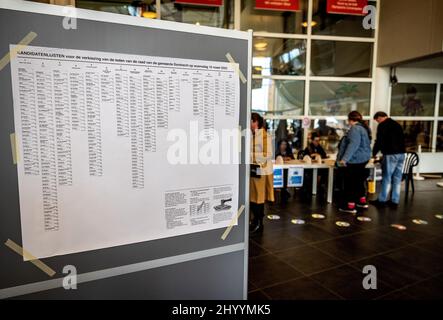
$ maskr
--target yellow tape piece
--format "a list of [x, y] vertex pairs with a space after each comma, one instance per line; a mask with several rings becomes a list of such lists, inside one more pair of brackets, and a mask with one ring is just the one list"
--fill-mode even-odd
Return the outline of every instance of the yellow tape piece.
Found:
[[6, 246], [15, 252], [20, 255], [26, 260], [28, 260], [44, 272], [51, 277], [53, 277], [56, 273], [56, 272], [40, 260], [35, 257], [30, 253], [25, 250], [20, 246], [11, 240], [9, 238], [5, 243]]
[[11, 133], [10, 136], [11, 149], [12, 153], [13, 162], [14, 166], [15, 164], [16, 166], [19, 160], [19, 157], [17, 145], [16, 137], [15, 133]]
[[18, 52], [22, 50], [37, 37], [36, 33], [31, 31], [8, 53], [0, 60], [0, 71], [13, 59], [16, 57]]
[[228, 53], [227, 52], [226, 57], [230, 63], [231, 64], [238, 75], [243, 84], [247, 82], [246, 78], [240, 69], [238, 63], [236, 63], [234, 59], [230, 53]]
[[225, 231], [221, 237], [222, 240], [225, 240], [231, 231], [231, 228], [232, 230], [234, 224], [237, 223], [238, 220], [244, 210], [244, 205], [242, 205], [239, 209], [236, 216], [231, 220], [230, 224]]

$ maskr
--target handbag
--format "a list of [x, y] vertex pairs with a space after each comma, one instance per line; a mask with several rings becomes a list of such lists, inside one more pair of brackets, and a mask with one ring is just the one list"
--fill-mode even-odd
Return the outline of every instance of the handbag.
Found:
[[250, 178], [259, 178], [262, 176], [258, 173], [260, 173], [260, 165], [256, 164], [250, 164]]

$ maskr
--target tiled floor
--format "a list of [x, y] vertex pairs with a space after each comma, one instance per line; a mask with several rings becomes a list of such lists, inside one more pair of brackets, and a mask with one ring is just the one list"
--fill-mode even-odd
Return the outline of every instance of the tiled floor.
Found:
[[[428, 180], [423, 182], [416, 182], [416, 193], [410, 196], [407, 203], [403, 201], [398, 210], [369, 208], [363, 215], [371, 218], [372, 222], [360, 222], [354, 216], [338, 213], [334, 205], [327, 205], [321, 196], [306, 199], [297, 195], [286, 204], [275, 204], [267, 208], [267, 213], [280, 214], [281, 220], [265, 220], [265, 232], [261, 235], [250, 236], [249, 281], [249, 300], [281, 299], [290, 300], [317, 300], [384, 299], [388, 300], [443, 299], [443, 220], [436, 219], [435, 215], [443, 213], [443, 189], [436, 187], [437, 180]], [[365, 275], [362, 271], [365, 265], [374, 265], [377, 271], [377, 290], [364, 290], [362, 282]], [[341, 228], [334, 225], [337, 220], [348, 222], [352, 225], [348, 228]], [[316, 220], [311, 218], [312, 212], [326, 215], [326, 220]], [[305, 219], [306, 225], [293, 225], [290, 221], [294, 218]], [[394, 223], [405, 225], [408, 230], [400, 231], [389, 226]], [[411, 221], [416, 218], [428, 221], [428, 225], [416, 225]]]

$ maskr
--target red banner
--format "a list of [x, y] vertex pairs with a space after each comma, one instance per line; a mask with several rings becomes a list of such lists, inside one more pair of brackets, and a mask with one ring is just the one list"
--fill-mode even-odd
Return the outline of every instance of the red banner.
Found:
[[280, 11], [299, 11], [300, 9], [300, 5], [299, 0], [256, 0], [255, 3], [255, 9], [273, 10]]
[[360, 15], [365, 15], [363, 11], [364, 7], [368, 5], [368, 0], [327, 0], [327, 11], [328, 13], [337, 14]]
[[223, 4], [223, 0], [175, 0], [175, 3], [182, 4], [189, 4], [207, 6], [222, 6]]

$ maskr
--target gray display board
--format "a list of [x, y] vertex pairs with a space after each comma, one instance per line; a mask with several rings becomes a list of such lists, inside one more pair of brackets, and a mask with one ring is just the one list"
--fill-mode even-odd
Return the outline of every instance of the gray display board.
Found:
[[[57, 272], [52, 278], [3, 244], [9, 239], [22, 245], [17, 170], [11, 151], [10, 134], [15, 132], [14, 125], [10, 63], [0, 71], [0, 148], [1, 152], [0, 165], [0, 242], [0, 298], [49, 298], [70, 299], [76, 298], [189, 299], [245, 299], [247, 292], [247, 270], [248, 172], [244, 163], [248, 155], [248, 142], [242, 143], [242, 162], [239, 179], [239, 207], [244, 203], [246, 210], [225, 241], [220, 238], [225, 229], [220, 229], [152, 241], [48, 258], [42, 261]], [[2, 57], [8, 53], [10, 44], [17, 44], [31, 31], [38, 35], [29, 45], [37, 46], [131, 54], [207, 60], [226, 62], [228, 52], [233, 56], [248, 79], [248, 83], [240, 83], [240, 127], [249, 128], [251, 33], [158, 21], [77, 9], [77, 29], [64, 29], [62, 25], [64, 17], [62, 7], [26, 2], [5, 0], [0, 3], [0, 53]], [[78, 273], [78, 290], [66, 290], [62, 287], [63, 269], [67, 264], [75, 266]]]

